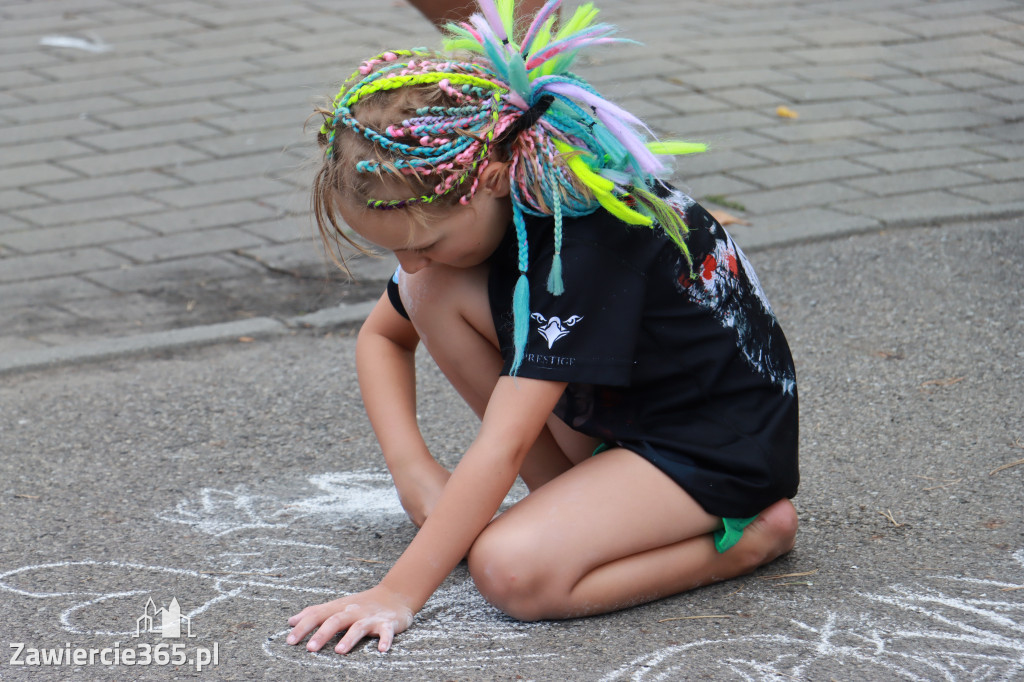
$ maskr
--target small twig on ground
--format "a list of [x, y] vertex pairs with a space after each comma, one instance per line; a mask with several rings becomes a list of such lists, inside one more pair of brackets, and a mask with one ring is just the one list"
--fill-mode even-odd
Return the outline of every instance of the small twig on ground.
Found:
[[956, 384], [966, 379], [966, 376], [959, 376], [945, 379], [939, 379], [924, 381], [919, 387], [923, 389], [931, 386], [940, 387], [944, 387]]
[[353, 557], [348, 557], [350, 560], [364, 563], [381, 564], [388, 563], [384, 561], [368, 559]]
[[1011, 587], [1003, 588], [1002, 587], [1000, 591], [1008, 592], [1011, 591], [1015, 591], [1024, 589], [1024, 586], [1014, 586], [1016, 587]]
[[990, 476], [1007, 469], [1024, 464], [1024, 458], [1016, 461], [1008, 463], [996, 468], [989, 472]]
[[894, 526], [898, 528], [904, 526], [905, 524], [897, 522], [894, 517], [891, 511], [888, 509], [884, 512], [877, 512], [890, 521]]
[[733, 616], [725, 614], [714, 614], [712, 615], [698, 615], [679, 617], [672, 617], [658, 620], [657, 623], [662, 623], [674, 621], [693, 619], [709, 619], [730, 618]]
[[15, 494], [13, 495], [15, 498], [28, 499], [40, 499], [40, 496], [36, 495], [20, 494]]
[[924, 488], [921, 490], [928, 491], [939, 489], [953, 485], [963, 480], [962, 478], [954, 479], [938, 479], [936, 478], [918, 475], [917, 477], [927, 480], [934, 481], [943, 481], [940, 484]]
[[809, 571], [774, 575], [768, 576], [759, 576], [759, 580], [775, 580], [787, 578], [802, 577], [812, 575], [817, 573], [819, 569], [814, 569]]
[[279, 578], [284, 577], [284, 574], [278, 573], [252, 572], [217, 571], [201, 571], [201, 574], [208, 575], [230, 575], [274, 577]]

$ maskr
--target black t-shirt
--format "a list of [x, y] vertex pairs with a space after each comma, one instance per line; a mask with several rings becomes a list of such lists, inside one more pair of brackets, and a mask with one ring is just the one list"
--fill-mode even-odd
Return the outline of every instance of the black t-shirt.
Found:
[[[797, 399], [794, 368], [788, 345], [749, 262], [727, 233], [704, 209], [679, 191], [663, 186], [658, 192], [684, 216], [692, 265], [661, 229], [626, 225], [604, 211], [563, 223], [562, 269], [565, 292], [557, 297], [547, 291], [546, 282], [554, 248], [552, 219], [528, 219], [531, 330], [517, 376], [570, 382], [555, 413], [575, 429], [637, 452], [671, 475], [712, 515], [750, 517], [781, 498], [795, 495], [797, 487]], [[513, 229], [491, 259], [490, 300], [507, 375], [513, 360], [511, 301], [519, 270]]]
[[[667, 185], [657, 192], [679, 211], [689, 228], [686, 240], [691, 260], [659, 228], [629, 226], [602, 210], [584, 217], [564, 220], [561, 255], [564, 293], [558, 297], [547, 292], [546, 283], [554, 249], [552, 218], [527, 219], [531, 321], [527, 345], [517, 376], [569, 383], [554, 412], [576, 430], [637, 452], [676, 480], [709, 514], [749, 518], [779, 499], [795, 495], [797, 488], [797, 397], [794, 369], [788, 345], [750, 264], [726, 232], [701, 206]], [[507, 375], [513, 363], [512, 296], [518, 273], [515, 231], [512, 227], [490, 260], [489, 299]]]

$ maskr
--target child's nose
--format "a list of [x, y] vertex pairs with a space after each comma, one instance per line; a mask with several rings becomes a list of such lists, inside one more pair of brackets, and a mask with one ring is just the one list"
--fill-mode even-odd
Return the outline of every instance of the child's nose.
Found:
[[427, 266], [431, 263], [429, 258], [421, 254], [404, 253], [406, 254], [396, 254], [403, 271], [409, 274], [413, 274]]

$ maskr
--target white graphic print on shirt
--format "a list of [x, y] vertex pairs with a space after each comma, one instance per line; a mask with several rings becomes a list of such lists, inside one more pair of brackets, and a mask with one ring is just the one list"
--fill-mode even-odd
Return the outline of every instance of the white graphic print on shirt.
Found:
[[537, 332], [547, 341], [549, 350], [551, 349], [555, 341], [562, 338], [570, 333], [569, 327], [573, 326], [584, 318], [577, 315], [573, 315], [564, 321], [557, 316], [546, 318], [539, 313], [532, 313], [531, 318], [538, 322], [539, 326]]

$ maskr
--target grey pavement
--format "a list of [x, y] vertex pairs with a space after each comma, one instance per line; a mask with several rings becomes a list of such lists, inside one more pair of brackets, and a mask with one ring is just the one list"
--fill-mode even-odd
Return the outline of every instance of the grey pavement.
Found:
[[[415, 532], [401, 511], [357, 396], [351, 333], [302, 333], [90, 363], [67, 370], [22, 371], [0, 383], [0, 680], [450, 680], [637, 681], [660, 680], [790, 681], [1016, 681], [1024, 678], [1024, 424], [1019, 397], [1024, 374], [1023, 220], [877, 232], [759, 252], [753, 257], [794, 349], [801, 394], [801, 489], [794, 501], [802, 523], [794, 552], [749, 576], [599, 618], [532, 624], [516, 623], [485, 604], [460, 565], [385, 657], [366, 644], [347, 656], [314, 655], [283, 643], [287, 617], [305, 605], [368, 587], [385, 572]], [[420, 359], [421, 423], [433, 452], [450, 467], [475, 435], [475, 420], [425, 357]], [[44, 666], [44, 651], [111, 650], [143, 657], [147, 646], [153, 662], [147, 666], [89, 664]], [[189, 621], [192, 638], [168, 639], [142, 622], [148, 601], [167, 609], [174, 598]], [[188, 660], [216, 647], [219, 661], [198, 672]], [[158, 650], [186, 664], [156, 665]]]
[[[316, 156], [305, 119], [359, 60], [384, 47], [438, 44], [435, 31], [403, 2], [189, 0], [155, 3], [114, 0], [5, 1], [0, 6], [0, 354], [2, 367], [32, 366], [46, 358], [65, 358], [114, 338], [160, 338], [161, 332], [259, 319], [294, 329], [297, 316], [361, 302], [376, 295], [389, 263], [363, 260], [355, 285], [327, 264], [313, 236], [305, 195]], [[750, 223], [730, 227], [746, 249], [891, 227], [1018, 215], [1024, 210], [1024, 3], [1008, 0], [649, 1], [602, 1], [604, 17], [645, 46], [618, 46], [584, 60], [579, 70], [601, 89], [645, 117], [659, 134], [706, 141], [711, 152], [681, 161], [677, 179], [693, 195]], [[797, 114], [798, 118], [779, 116], [779, 106]]]

